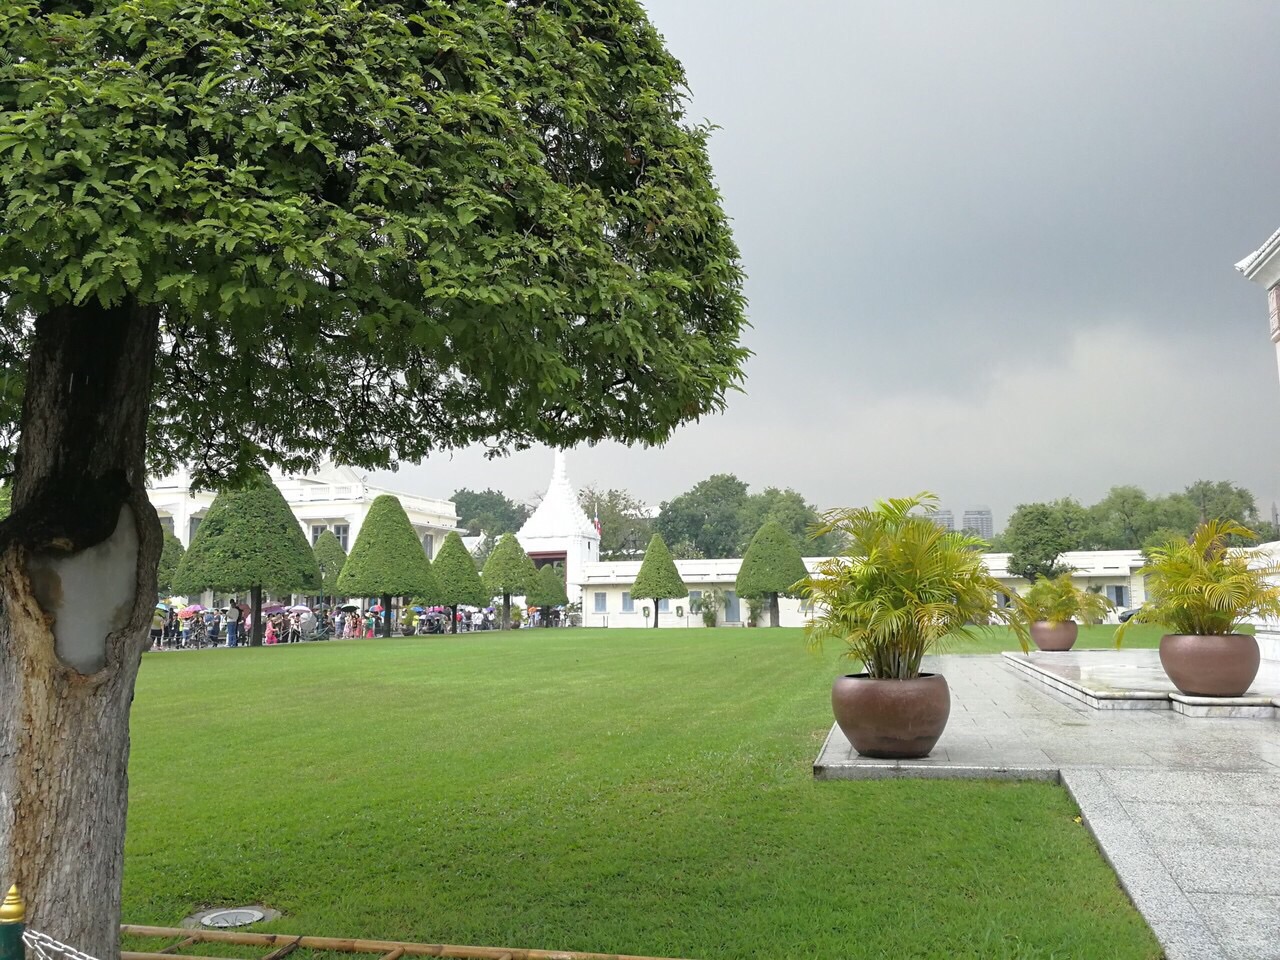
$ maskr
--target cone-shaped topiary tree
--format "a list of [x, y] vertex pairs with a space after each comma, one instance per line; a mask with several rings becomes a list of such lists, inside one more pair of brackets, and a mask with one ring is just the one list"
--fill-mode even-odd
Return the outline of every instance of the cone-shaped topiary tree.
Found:
[[780, 523], [771, 520], [762, 525], [753, 538], [743, 558], [736, 581], [737, 594], [745, 598], [768, 599], [771, 627], [779, 626], [779, 595], [794, 596], [793, 588], [809, 575], [793, 538]]
[[485, 589], [474, 559], [456, 531], [447, 535], [432, 565], [432, 569], [437, 587], [435, 602], [449, 606], [451, 614], [451, 632], [457, 633], [457, 607], [462, 604], [480, 605], [486, 602]]
[[157, 591], [159, 596], [166, 596], [172, 593], [172, 585], [174, 576], [185, 553], [185, 549], [179, 539], [171, 532], [163, 530], [163, 547], [157, 571]]
[[321, 581], [318, 565], [293, 512], [269, 477], [262, 473], [243, 489], [219, 492], [195, 534], [174, 575], [173, 590], [191, 595], [206, 590], [221, 592], [250, 591], [253, 623], [251, 645], [261, 645], [263, 633], [261, 609], [264, 589], [277, 594], [319, 590]]
[[660, 535], [655, 534], [649, 544], [631, 592], [634, 598], [652, 599], [654, 603], [654, 628], [659, 627], [658, 600], [685, 597], [688, 591], [678, 571], [665, 542]]
[[543, 627], [549, 627], [551, 623], [550, 612], [554, 607], [568, 604], [564, 570], [556, 565], [550, 563], [538, 568], [536, 582], [526, 596], [527, 603], [541, 608]]
[[513, 594], [521, 594], [535, 587], [537, 574], [533, 562], [524, 551], [514, 534], [508, 533], [503, 535], [485, 563], [482, 578], [486, 593], [491, 597], [501, 595], [503, 599], [502, 629], [510, 629], [510, 599]]
[[337, 582], [347, 558], [340, 542], [331, 530], [325, 530], [316, 541], [313, 550], [321, 573], [322, 581], [321, 591], [328, 601], [332, 602], [338, 594]]
[[393, 495], [385, 494], [377, 497], [371, 505], [337, 581], [338, 592], [347, 596], [378, 596], [382, 600], [385, 637], [391, 634], [391, 600], [393, 596], [430, 598], [436, 594], [437, 589], [428, 558], [399, 500]]

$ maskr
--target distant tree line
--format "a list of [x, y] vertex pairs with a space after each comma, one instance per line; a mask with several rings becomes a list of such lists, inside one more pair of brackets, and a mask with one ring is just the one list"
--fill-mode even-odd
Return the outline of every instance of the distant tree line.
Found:
[[[808, 533], [818, 517], [817, 509], [796, 490], [769, 487], [758, 493], [750, 493], [747, 484], [732, 474], [714, 474], [662, 505], [655, 518], [642, 500], [624, 489], [587, 486], [579, 491], [579, 502], [588, 517], [599, 520], [601, 536], [600, 557], [605, 560], [641, 557], [655, 532], [661, 535], [674, 559], [685, 559], [742, 557], [756, 531], [771, 520], [787, 532], [803, 556], [826, 556], [838, 551], [839, 543], [830, 535], [811, 542]], [[495, 490], [478, 492], [463, 488], [451, 497], [458, 511], [459, 525], [473, 535], [484, 531], [492, 541], [509, 532], [516, 532], [532, 511]]]
[[1199, 480], [1182, 492], [1152, 497], [1136, 486], [1115, 486], [1097, 503], [1087, 506], [1072, 498], [1019, 505], [1012, 515], [1004, 532], [993, 539], [993, 550], [1011, 553], [1009, 571], [1030, 580], [1055, 575], [1065, 569], [1058, 558], [1062, 552], [1077, 550], [1146, 550], [1175, 536], [1187, 536], [1205, 519], [1232, 519], [1258, 532], [1261, 541], [1280, 538], [1280, 532], [1259, 517], [1252, 493], [1228, 481]]

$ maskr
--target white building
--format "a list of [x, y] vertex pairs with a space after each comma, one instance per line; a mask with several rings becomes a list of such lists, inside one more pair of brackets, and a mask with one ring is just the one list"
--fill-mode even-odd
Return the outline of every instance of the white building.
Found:
[[[652, 600], [635, 600], [630, 592], [641, 565], [639, 560], [591, 563], [584, 569], [583, 594], [583, 625], [597, 627], [641, 627], [652, 624]], [[725, 599], [717, 617], [717, 625], [745, 625], [748, 620], [747, 602], [736, 595], [735, 586], [741, 558], [710, 560], [676, 560], [676, 566], [690, 593], [686, 597], [658, 602], [659, 627], [703, 627], [702, 617], [691, 610], [692, 603], [710, 589], [723, 590]], [[1081, 589], [1094, 588], [1108, 597], [1121, 610], [1142, 605], [1146, 596], [1144, 578], [1136, 573], [1145, 561], [1139, 551], [1081, 551], [1064, 553], [1060, 560], [1073, 568], [1073, 579]], [[1030, 583], [1008, 572], [1008, 553], [984, 555], [984, 562], [989, 572], [1006, 586], [1009, 594], [1027, 592]], [[803, 626], [808, 617], [799, 599], [779, 598], [780, 626]], [[806, 568], [812, 573], [823, 558], [805, 558]], [[761, 624], [767, 623], [767, 612], [763, 612]]]
[[[325, 463], [315, 474], [303, 476], [281, 474], [273, 471], [272, 478], [293, 511], [309, 542], [313, 544], [324, 530], [332, 530], [345, 550], [350, 551], [373, 500], [379, 495], [392, 494], [401, 502], [428, 556], [433, 559], [444, 537], [458, 528], [456, 510], [452, 501], [401, 493], [369, 484], [352, 468]], [[184, 470], [171, 476], [152, 480], [146, 491], [163, 524], [188, 548], [194, 533], [213, 501], [215, 495], [210, 491], [191, 492], [189, 473]]]
[[566, 460], [563, 452], [556, 452], [551, 481], [541, 501], [517, 534], [518, 541], [537, 566], [552, 563], [563, 563], [566, 575], [566, 591], [571, 604], [579, 601], [587, 567], [599, 560], [600, 535], [593, 522], [587, 517], [567, 476]]
[[1270, 337], [1275, 347], [1278, 365], [1280, 362], [1280, 230], [1278, 230], [1258, 249], [1242, 260], [1235, 264], [1235, 268], [1246, 278], [1259, 284], [1267, 291], [1268, 301]]

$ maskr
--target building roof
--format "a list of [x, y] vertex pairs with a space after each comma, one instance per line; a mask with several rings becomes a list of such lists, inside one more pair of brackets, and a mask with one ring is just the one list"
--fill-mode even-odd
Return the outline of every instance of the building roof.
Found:
[[1262, 246], [1234, 265], [1235, 269], [1251, 280], [1257, 275], [1258, 271], [1280, 251], [1280, 230], [1276, 230]]
[[550, 483], [540, 503], [516, 535], [520, 540], [582, 537], [582, 538], [599, 540], [599, 533], [580, 505], [576, 493], [568, 479], [564, 452], [557, 451]]

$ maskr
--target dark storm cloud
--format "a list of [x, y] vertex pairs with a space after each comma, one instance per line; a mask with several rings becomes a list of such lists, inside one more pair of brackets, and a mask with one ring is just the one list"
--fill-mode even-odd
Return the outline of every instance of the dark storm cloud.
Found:
[[[1124, 481], [1166, 491], [1208, 475], [1242, 481], [1267, 505], [1279, 490], [1280, 397], [1262, 293], [1230, 268], [1280, 225], [1276, 178], [1280, 136], [1273, 91], [1280, 89], [1280, 5], [1257, 3], [865, 3], [716, 0], [651, 0], [649, 13], [690, 75], [692, 117], [718, 123], [711, 154], [750, 278], [752, 360], [746, 396], [734, 398], [728, 414], [682, 430], [664, 454], [605, 446], [578, 452], [570, 458], [574, 480], [629, 487], [657, 503], [713, 471], [734, 471], [753, 484], [795, 485], [824, 506], [932, 487], [955, 509], [983, 501], [1006, 513], [1017, 501], [1074, 494], [1087, 500]], [[501, 486], [516, 494], [534, 492], [551, 461], [545, 454], [491, 464], [469, 454], [414, 469], [395, 482], [445, 496], [457, 486]]]

